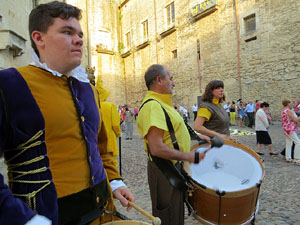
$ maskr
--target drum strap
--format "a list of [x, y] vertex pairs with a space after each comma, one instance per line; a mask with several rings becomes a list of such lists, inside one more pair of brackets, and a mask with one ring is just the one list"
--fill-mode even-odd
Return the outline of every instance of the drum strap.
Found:
[[171, 138], [174, 148], [175, 149], [179, 150], [179, 146], [176, 138], [173, 126], [171, 122], [171, 120], [168, 114], [161, 104], [156, 100], [154, 99], [149, 99], [145, 101], [141, 106], [139, 110], [140, 111], [145, 104], [150, 101], [155, 101], [160, 104], [161, 107], [164, 113], [166, 119], [167, 127], [168, 127]]
[[[162, 158], [151, 155], [150, 149], [148, 144], [147, 143], [148, 156], [152, 158], [152, 160], [161, 171], [166, 177], [169, 181], [171, 185], [177, 189], [178, 189], [185, 192], [189, 187], [190, 186], [187, 179], [185, 177], [182, 173], [180, 167], [180, 163], [182, 162], [176, 162], [177, 166], [173, 164], [170, 160], [162, 159]], [[147, 99], [141, 106], [139, 110], [140, 111], [145, 104], [150, 101], [155, 101], [160, 104], [160, 105], [163, 110], [168, 128], [170, 134], [174, 149], [175, 149], [179, 150], [179, 146], [175, 135], [174, 129], [169, 116], [165, 109], [163, 107], [157, 100], [153, 99]]]

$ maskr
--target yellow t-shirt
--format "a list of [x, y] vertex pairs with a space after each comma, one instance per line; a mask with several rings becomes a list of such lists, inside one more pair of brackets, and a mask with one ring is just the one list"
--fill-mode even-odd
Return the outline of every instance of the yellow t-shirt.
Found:
[[[147, 141], [145, 137], [148, 133], [150, 128], [154, 126], [164, 131], [163, 136], [163, 142], [170, 147], [174, 148], [166, 122], [165, 115], [161, 107], [161, 104], [167, 112], [171, 120], [179, 147], [181, 152], [189, 152], [191, 143], [190, 136], [188, 131], [184, 123], [183, 119], [180, 115], [174, 108], [171, 100], [173, 95], [169, 94], [160, 94], [152, 91], [148, 91], [143, 101], [144, 102], [149, 99], [154, 99], [158, 101], [150, 101], [146, 103], [140, 111], [137, 121], [137, 125], [139, 133], [143, 136], [144, 140], [145, 149], [147, 153]], [[173, 164], [177, 162], [176, 160], [173, 160]]]
[[[209, 121], [212, 114], [207, 108], [201, 108], [198, 110], [197, 117], [202, 117], [206, 118], [206, 121]], [[218, 106], [220, 105], [219, 100], [220, 99], [213, 99], [212, 102], [213, 103], [217, 105]]]

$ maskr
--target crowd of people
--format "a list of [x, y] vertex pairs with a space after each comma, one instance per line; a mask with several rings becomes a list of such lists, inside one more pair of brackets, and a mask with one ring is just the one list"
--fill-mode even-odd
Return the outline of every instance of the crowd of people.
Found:
[[126, 140], [132, 140], [133, 134], [133, 125], [134, 121], [136, 121], [138, 114], [139, 111], [137, 107], [132, 108], [130, 103], [122, 106], [123, 105], [119, 105], [118, 112], [119, 112], [120, 120], [121, 121], [120, 124], [123, 132], [125, 132], [126, 138]]
[[[192, 110], [194, 118], [194, 129], [202, 134], [210, 136], [218, 136], [224, 139], [234, 139], [234, 138], [227, 136], [229, 132], [229, 126], [235, 126], [253, 128], [256, 133], [256, 138], [257, 144], [256, 153], [259, 155], [265, 155], [261, 150], [261, 146], [264, 145], [268, 147], [271, 156], [280, 154], [278, 152], [274, 152], [271, 138], [269, 134], [269, 126], [272, 125], [272, 120], [271, 113], [269, 109], [269, 103], [259, 100], [254, 101], [250, 100], [246, 102], [241, 100], [224, 102], [225, 98], [223, 93], [224, 83], [215, 81], [206, 85], [210, 89], [206, 90], [202, 97], [202, 100], [198, 108], [197, 104], [192, 105]], [[300, 164], [300, 149], [299, 136], [300, 104], [300, 100], [291, 101], [291, 100], [286, 99], [282, 101], [283, 108], [281, 115], [281, 119], [283, 131], [286, 139], [286, 148], [280, 153], [285, 156], [287, 162], [292, 162]], [[211, 113], [218, 115], [219, 120], [228, 123], [224, 128], [226, 128], [227, 132], [223, 131], [218, 134], [216, 126], [213, 126], [213, 130], [208, 129], [210, 122]], [[179, 113], [186, 123], [190, 118], [189, 109], [186, 105], [180, 104], [179, 108], [173, 106]], [[221, 103], [222, 103], [227, 116], [222, 118], [222, 114]], [[218, 97], [217, 89], [221, 94], [222, 98]], [[207, 127], [203, 126], [204, 122]], [[208, 94], [209, 90], [212, 92]]]
[[[95, 86], [95, 81], [87, 75], [81, 63], [83, 44], [83, 32], [79, 23], [81, 16], [81, 10], [64, 2], [55, 1], [39, 5], [30, 13], [29, 26], [33, 61], [30, 65], [18, 68], [12, 68], [0, 71], [0, 157], [4, 156], [8, 169], [8, 186], [0, 173], [0, 224], [14, 224], [37, 225], [101, 224], [118, 219], [113, 199], [118, 199], [125, 208], [131, 209], [129, 201], [134, 202], [134, 197], [117, 170], [117, 149], [116, 140], [121, 134], [121, 126], [126, 135], [125, 140], [133, 140], [133, 122], [137, 121], [138, 131], [144, 139], [144, 145], [148, 156], [147, 173], [152, 205], [152, 213], [161, 219], [163, 225], [184, 225], [184, 201], [187, 193], [178, 171], [182, 169], [181, 161], [192, 163], [200, 163], [205, 157], [205, 153], [191, 149], [191, 139], [186, 123], [190, 118], [190, 109], [182, 104], [178, 108], [173, 105], [172, 96], [175, 85], [171, 71], [163, 65], [156, 64], [149, 67], [145, 73], [145, 83], [148, 90], [139, 109], [128, 104], [118, 107], [106, 101], [107, 95], [102, 92], [103, 88]], [[235, 141], [230, 135], [229, 125], [247, 126], [251, 128], [255, 125], [257, 141], [257, 153], [263, 155], [260, 145], [268, 145], [270, 155], [277, 155], [273, 152], [271, 139], [268, 130], [271, 119], [268, 103], [259, 101], [244, 103], [240, 98], [236, 103], [232, 101], [225, 104], [224, 83], [218, 79], [207, 83], [199, 108], [195, 103], [192, 108], [195, 130], [199, 132], [199, 138], [209, 143], [213, 137]], [[298, 135], [300, 106], [299, 101], [294, 104], [285, 98], [281, 114], [283, 130], [286, 140], [286, 147], [285, 151], [286, 161], [300, 163], [300, 141]], [[173, 182], [174, 176], [181, 181]]]

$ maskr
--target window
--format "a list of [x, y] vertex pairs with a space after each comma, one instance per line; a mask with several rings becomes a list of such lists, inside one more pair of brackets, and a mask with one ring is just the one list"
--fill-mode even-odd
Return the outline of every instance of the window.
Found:
[[252, 32], [256, 30], [256, 21], [255, 14], [252, 14], [244, 18], [245, 26], [245, 32], [247, 33]]
[[175, 21], [175, 9], [174, 2], [172, 2], [172, 3], [167, 6], [166, 6], [165, 10], [166, 14], [166, 23], [167, 27], [169, 27], [173, 25], [174, 25]]
[[126, 45], [125, 46], [127, 50], [131, 49], [131, 32], [130, 31], [126, 33], [125, 36], [125, 43]]
[[148, 39], [148, 20], [144, 20], [146, 21], [142, 22], [142, 42], [146, 42]]
[[178, 58], [177, 57], [177, 49], [173, 50], [171, 53], [171, 57], [174, 59]]

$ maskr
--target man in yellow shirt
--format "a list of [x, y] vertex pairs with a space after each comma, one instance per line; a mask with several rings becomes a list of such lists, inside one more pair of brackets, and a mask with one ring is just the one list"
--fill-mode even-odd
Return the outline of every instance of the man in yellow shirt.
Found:
[[[149, 155], [148, 166], [148, 179], [152, 203], [152, 211], [153, 215], [159, 217], [164, 225], [180, 225], [184, 224], [184, 193], [171, 185], [168, 179], [151, 159], [151, 156], [153, 156], [172, 161], [174, 163], [180, 160], [189, 163], [197, 163], [204, 158], [204, 154], [190, 150], [191, 140], [187, 129], [181, 116], [174, 108], [172, 102], [172, 95], [174, 84], [172, 73], [166, 67], [156, 64], [149, 67], [145, 74], [145, 80], [148, 91], [143, 101], [144, 105], [140, 110], [137, 124], [139, 133], [143, 136], [145, 148]], [[174, 148], [164, 112], [162, 106], [170, 118], [179, 148], [178, 150]], [[208, 136], [202, 136], [203, 139], [209, 140]], [[154, 101], [145, 102], [152, 98]]]

